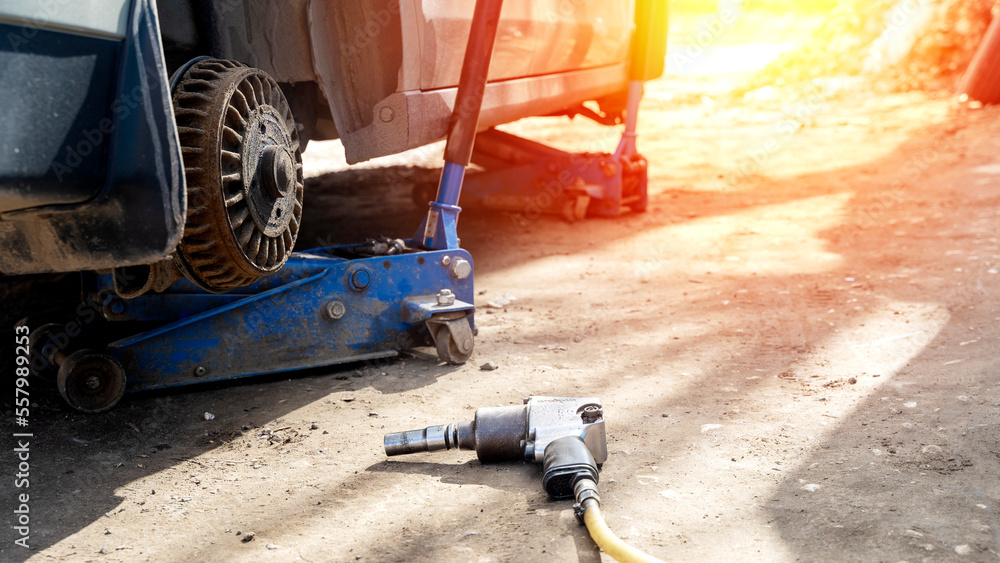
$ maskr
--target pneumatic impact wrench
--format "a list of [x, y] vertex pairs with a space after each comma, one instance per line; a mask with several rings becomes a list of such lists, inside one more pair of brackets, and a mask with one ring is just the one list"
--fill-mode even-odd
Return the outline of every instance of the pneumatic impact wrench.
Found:
[[390, 456], [456, 448], [475, 450], [482, 463], [525, 459], [543, 465], [542, 485], [549, 495], [555, 499], [576, 498], [575, 512], [579, 521], [586, 526], [592, 538], [608, 555], [621, 562], [663, 563], [661, 561], [624, 542], [613, 533], [604, 521], [597, 489], [599, 465], [604, 463], [608, 456], [602, 403], [597, 398], [565, 398], [535, 396], [525, 399], [523, 406], [485, 407], [477, 409], [473, 422], [433, 426], [420, 430], [386, 434], [384, 438], [385, 453]]
[[475, 450], [480, 461], [484, 463], [525, 459], [543, 465], [543, 487], [554, 499], [575, 497], [574, 488], [580, 480], [590, 480], [596, 485], [599, 479], [598, 466], [607, 460], [606, 434], [601, 401], [595, 398], [562, 398], [534, 396], [525, 400], [522, 406], [483, 407], [478, 409], [472, 422], [434, 426], [419, 430], [387, 434], [384, 438], [385, 453], [390, 456], [447, 449]]

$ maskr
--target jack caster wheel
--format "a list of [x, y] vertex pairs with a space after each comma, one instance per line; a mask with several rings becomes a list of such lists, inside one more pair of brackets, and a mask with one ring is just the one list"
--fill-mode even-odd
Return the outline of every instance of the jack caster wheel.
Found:
[[121, 400], [126, 386], [126, 377], [124, 371], [118, 362], [109, 356], [89, 350], [80, 350], [66, 357], [58, 370], [57, 387], [64, 400], [74, 409], [86, 413], [99, 413], [109, 410]]
[[452, 313], [432, 318], [428, 323], [440, 361], [450, 364], [456, 365], [465, 363], [471, 356], [474, 349], [474, 336], [468, 319], [464, 313]]
[[461, 343], [456, 342], [450, 330], [446, 327], [442, 326], [438, 331], [435, 343], [438, 355], [440, 361], [450, 364], [456, 365], [463, 364], [470, 358], [474, 347], [473, 337], [471, 335]]

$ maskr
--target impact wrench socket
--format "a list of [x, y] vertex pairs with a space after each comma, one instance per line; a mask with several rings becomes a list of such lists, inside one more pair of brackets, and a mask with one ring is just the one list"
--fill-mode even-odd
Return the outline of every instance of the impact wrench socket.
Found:
[[524, 459], [543, 464], [543, 486], [552, 498], [570, 498], [574, 496], [574, 487], [583, 478], [598, 482], [598, 467], [607, 460], [606, 435], [602, 404], [597, 398], [566, 398], [535, 396], [525, 399], [522, 406], [484, 407], [477, 409], [473, 422], [433, 426], [418, 430], [386, 434], [384, 438], [385, 453], [389, 456], [448, 449], [475, 450], [480, 461], [484, 463]]

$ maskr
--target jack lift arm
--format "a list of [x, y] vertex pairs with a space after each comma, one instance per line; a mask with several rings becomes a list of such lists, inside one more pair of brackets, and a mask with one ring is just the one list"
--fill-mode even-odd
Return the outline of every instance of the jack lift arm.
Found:
[[313, 249], [293, 255], [280, 271], [251, 285], [220, 294], [209, 292], [182, 278], [159, 294], [148, 294], [125, 300], [116, 295], [113, 274], [92, 275], [85, 282], [85, 294], [99, 307], [109, 329], [91, 339], [95, 346], [66, 355], [52, 341], [53, 325], [40, 326], [31, 338], [49, 364], [58, 365], [57, 388], [71, 406], [83, 412], [101, 412], [112, 408], [126, 393], [393, 356], [401, 350], [433, 343], [442, 362], [464, 363], [474, 350], [475, 317], [472, 255], [459, 247], [457, 224], [462, 183], [475, 139], [481, 105], [497, 31], [502, 0], [477, 0], [446, 148], [446, 161], [435, 201], [431, 203], [426, 218], [412, 240]]

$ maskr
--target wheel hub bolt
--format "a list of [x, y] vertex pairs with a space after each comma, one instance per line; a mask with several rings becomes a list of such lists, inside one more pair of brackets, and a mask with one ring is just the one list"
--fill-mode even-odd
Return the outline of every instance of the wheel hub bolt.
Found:
[[91, 390], [95, 390], [100, 387], [101, 381], [99, 376], [95, 375], [90, 375], [85, 379], [84, 383], [87, 388]]

